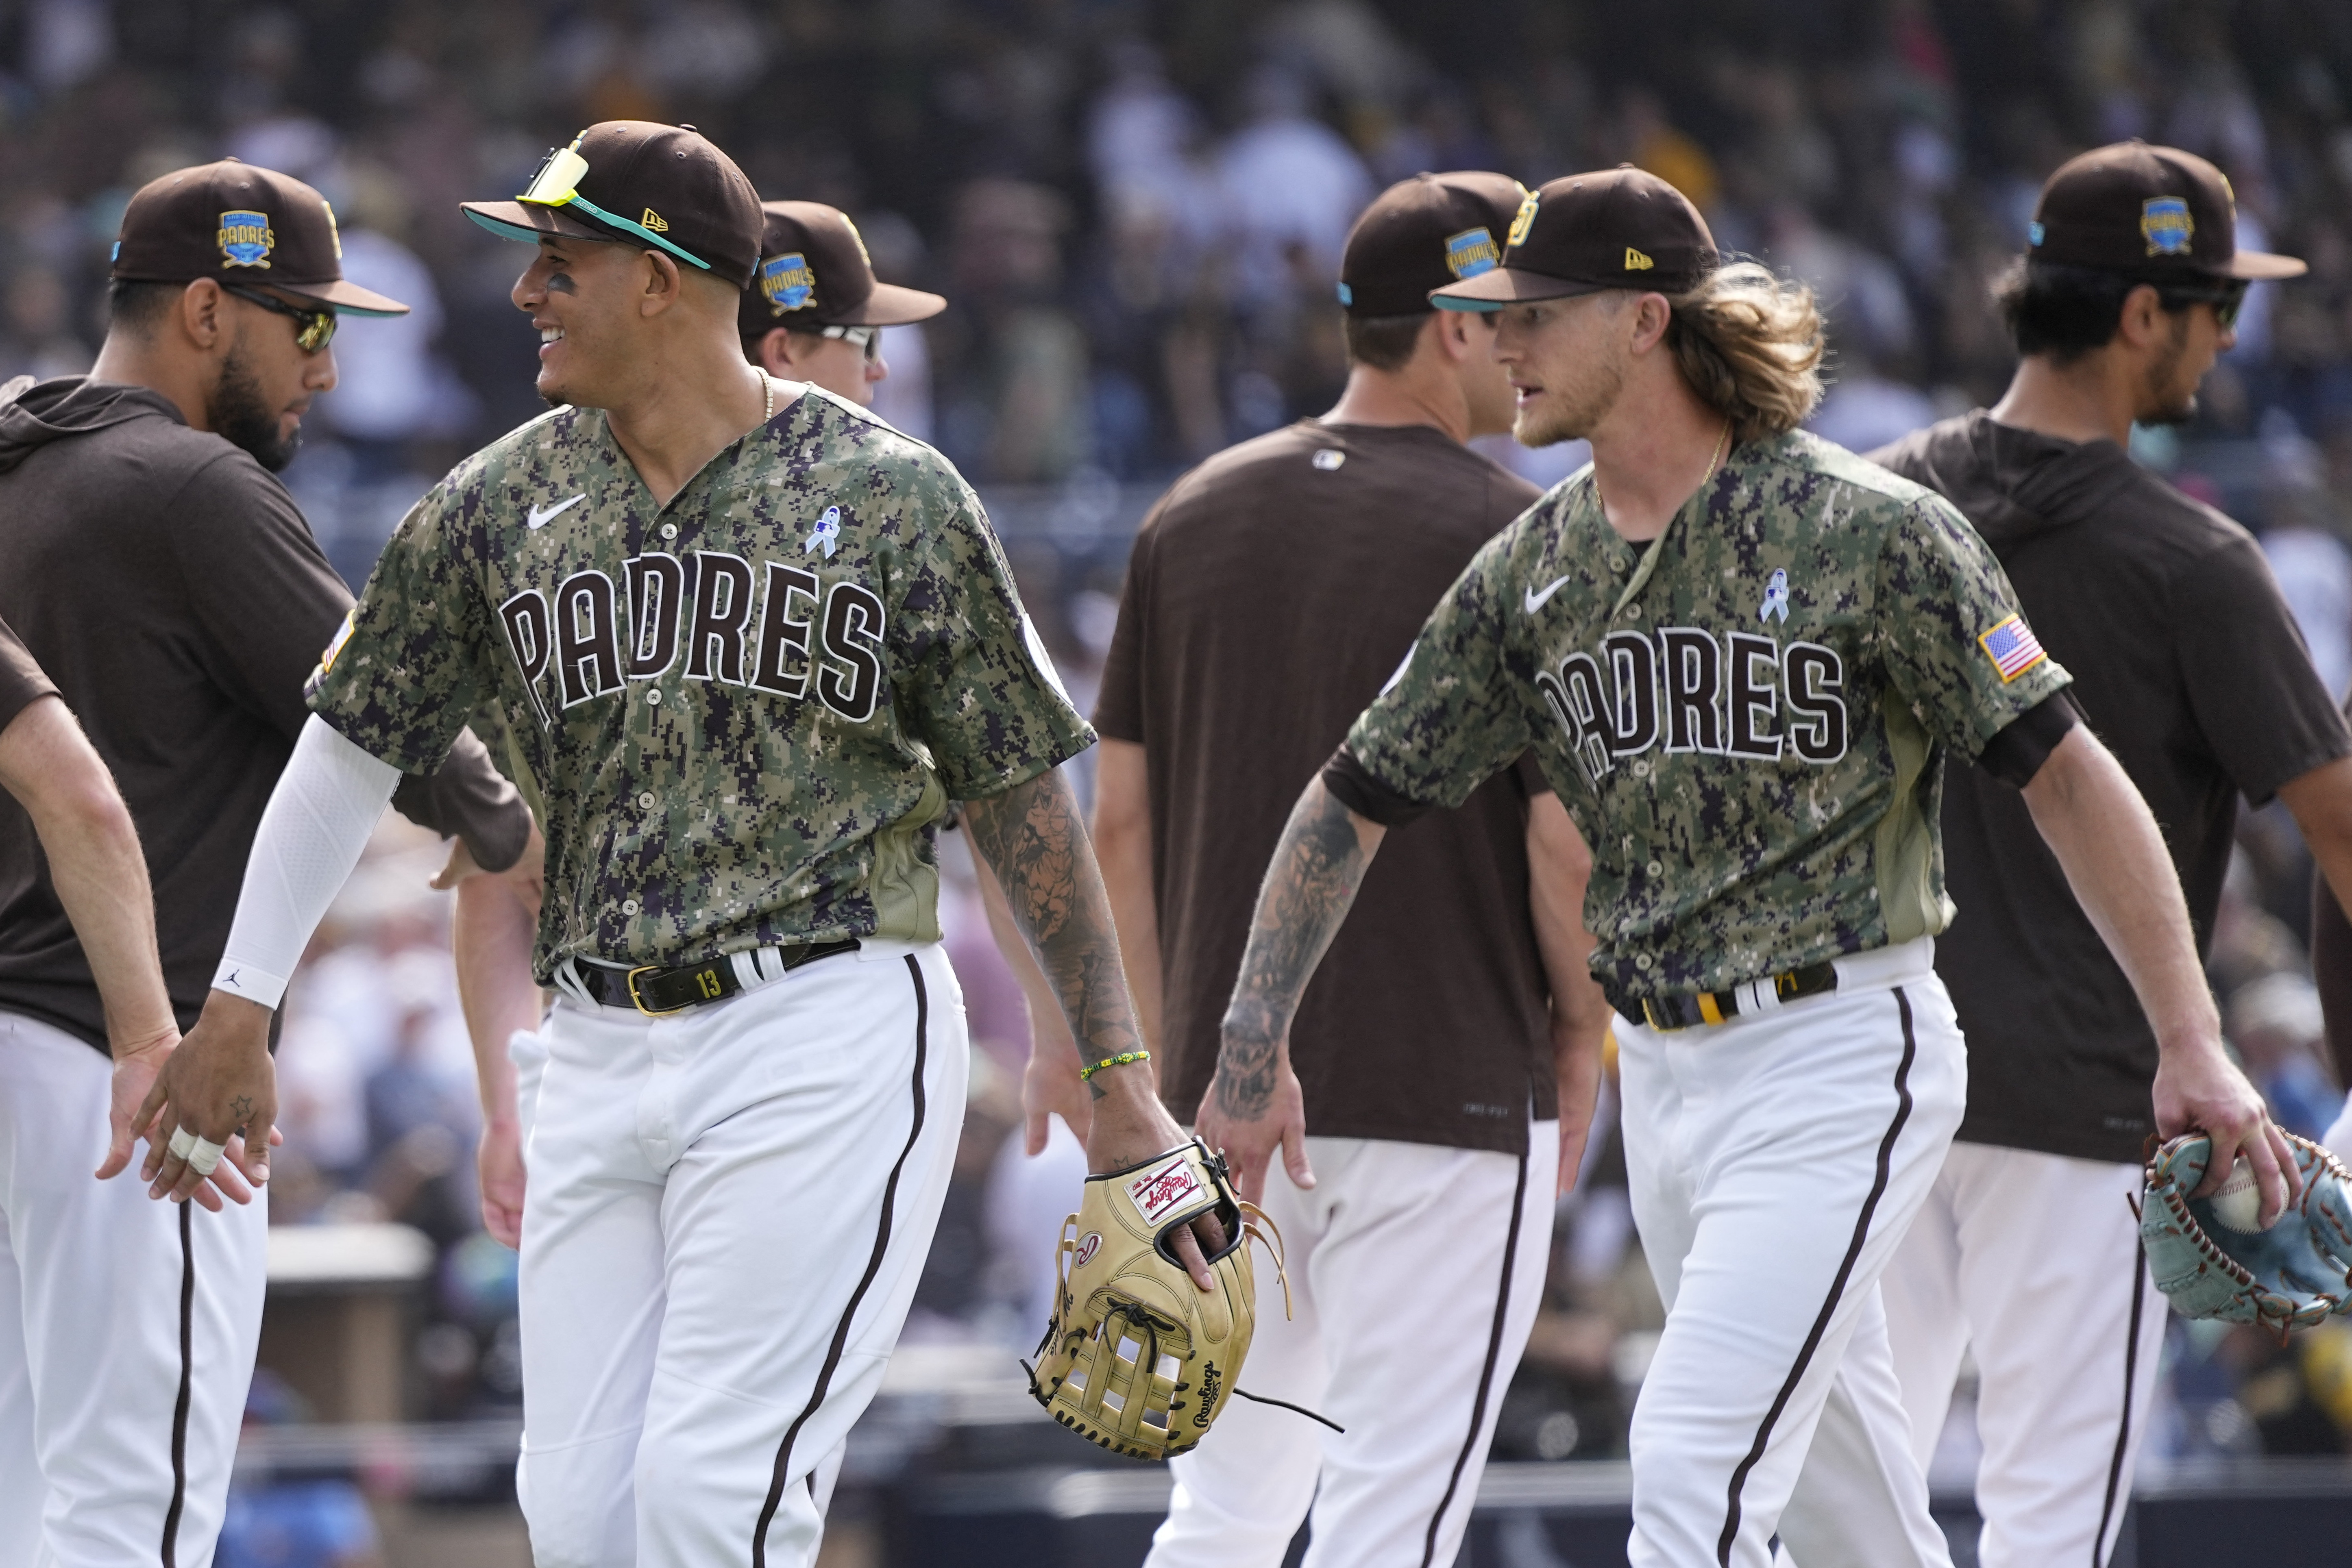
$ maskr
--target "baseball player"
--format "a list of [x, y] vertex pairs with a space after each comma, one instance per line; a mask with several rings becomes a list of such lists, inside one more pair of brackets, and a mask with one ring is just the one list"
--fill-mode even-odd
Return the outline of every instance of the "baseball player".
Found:
[[[2352, 888], [2352, 738], [2313, 666], [2260, 548], [2242, 528], [2133, 463], [2126, 450], [2132, 424], [2185, 421], [2252, 280], [2300, 275], [2301, 261], [2235, 249], [2233, 199], [2221, 172], [2194, 154], [2131, 141], [2082, 154], [2043, 186], [2026, 256], [2001, 298], [2022, 359], [1996, 406], [1935, 424], [1873, 457], [1957, 504], [2001, 560], [2026, 613], [2075, 680], [2067, 695], [2111, 749], [2160, 823], [2202, 951], [2213, 930], [2240, 798], [2284, 800], [2336, 885]], [[1936, 956], [1969, 1042], [1968, 1105], [1957, 1139], [1883, 1285], [1915, 1452], [1925, 1464], [1940, 1433], [1961, 1355], [1972, 1345], [1979, 1372], [1980, 1560], [1990, 1566], [2105, 1562], [2122, 1522], [2158, 1365], [2165, 1305], [2149, 1281], [2129, 1199], [2139, 1192], [2160, 1049], [2131, 985], [2035, 831], [2033, 801], [1986, 770], [1953, 763], [1941, 813], [1948, 877], [1958, 912]]]
[[[229, 161], [170, 173], [139, 191], [125, 210], [112, 267], [110, 330], [91, 375], [45, 382], [0, 399], [0, 605], [119, 785], [152, 873], [161, 972], [176, 1025], [193, 1024], [222, 952], [246, 856], [274, 781], [305, 719], [303, 680], [352, 601], [273, 472], [290, 456], [308, 403], [336, 382], [330, 340], [340, 311], [396, 312], [404, 307], [341, 280], [331, 213], [307, 185]], [[255, 1355], [264, 1287], [265, 1205], [247, 1190], [263, 1181], [274, 1094], [268, 1039], [186, 1042], [159, 1064], [126, 1065], [121, 1048], [157, 1022], [108, 990], [120, 955], [77, 921], [64, 870], [8, 809], [0, 851], [0, 1135], [10, 1150], [0, 1257], [0, 1564], [121, 1565], [210, 1562]], [[469, 737], [436, 777], [404, 781], [397, 804], [418, 821], [466, 835], [479, 863], [504, 868], [527, 854], [530, 816]], [[89, 1166], [120, 1172], [150, 1126], [149, 1176], [175, 1145], [195, 1162], [178, 1207], [142, 1200], [144, 1182], [89, 1180]]]
[[[1132, 1054], [1137, 1039], [1091, 855], [1055, 766], [1093, 738], [1048, 676], [1000, 551], [970, 490], [940, 458], [828, 393], [778, 382], [744, 362], [735, 325], [761, 254], [758, 199], [735, 164], [692, 129], [611, 120], [553, 152], [518, 200], [467, 204], [478, 223], [539, 247], [512, 293], [542, 338], [538, 390], [559, 407], [464, 462], [404, 520], [317, 675], [313, 720], [278, 784], [197, 1037], [255, 1038], [400, 768], [429, 765], [479, 702], [502, 707], [546, 805], [546, 890], [532, 970], [514, 983], [557, 988], [529, 1131], [520, 1260], [525, 1435], [517, 1484], [539, 1564], [807, 1564], [849, 1428], [879, 1384], [940, 1207], [957, 1143], [968, 1051], [956, 982], [940, 949], [930, 824], [957, 798], [1095, 1061]], [[1179, 1142], [1141, 1061], [1099, 1069], [1090, 1155], [1101, 1170], [1130, 1166]], [[1201, 1288], [1210, 1281], [1191, 1232], [1181, 1242]]]
[[[1583, 965], [1591, 945], [1578, 916], [1588, 856], [1557, 799], [1530, 766], [1490, 779], [1464, 805], [1401, 830], [1294, 1022], [1290, 1037], [1312, 1132], [1265, 1181], [1263, 1201], [1286, 1242], [1289, 1313], [1268, 1270], [1245, 1378], [1250, 1391], [1318, 1410], [1346, 1429], [1336, 1434], [1280, 1408], [1242, 1403], [1225, 1411], [1212, 1441], [1173, 1461], [1177, 1486], [1150, 1559], [1154, 1567], [1276, 1565], [1312, 1503], [1310, 1564], [1451, 1563], [1461, 1542], [1502, 1398], [1539, 1303], [1559, 1174], [1573, 1173], [1595, 1094], [1607, 1008]], [[1257, 887], [1294, 798], [1403, 656], [1423, 619], [1478, 548], [1538, 498], [1538, 490], [1460, 444], [1511, 427], [1513, 393], [1492, 352], [1493, 318], [1433, 309], [1430, 290], [1494, 268], [1524, 190], [1498, 173], [1421, 175], [1385, 191], [1353, 225], [1339, 271], [1350, 379], [1332, 412], [1230, 449], [1178, 481], [1138, 533], [1100, 698], [1096, 837], [1141, 1011], [1171, 1103], [1197, 1106], [1207, 1090]]]
[[1298, 801], [1266, 877], [1200, 1124], [1257, 1186], [1271, 1151], [1299, 1136], [1299, 1084], [1283, 1047], [1300, 994], [1387, 831], [1432, 806], [1453, 807], [1531, 746], [1591, 848], [1592, 970], [1615, 1006], [1630, 1197], [1668, 1317], [1633, 1417], [1633, 1563], [1762, 1568], [1776, 1533], [1808, 1567], [1948, 1563], [1903, 1421], [1876, 1281], [1934, 1179], [1963, 1108], [1964, 1045], [1933, 964], [1933, 936], [1948, 924], [1936, 826], [1941, 753], [1954, 750], [2022, 787], [2049, 842], [2137, 983], [2164, 1049], [2156, 1095], [2162, 1125], [2200, 1124], [2254, 1161], [2273, 1214], [2286, 1193], [2259, 1098], [2226, 1060], [2172, 870], [2145, 804], [2059, 696], [2067, 676], [2034, 643], [1996, 561], [1948, 502], [1795, 429], [1817, 398], [1820, 322], [1809, 292], [1751, 264], [1722, 264], [1697, 211], [1654, 176], [1627, 168], [1552, 181], [1521, 205], [1501, 267], [1438, 290], [1441, 306], [1500, 310], [1496, 349], [1517, 390], [1519, 440], [1589, 439], [1594, 459], [1480, 551], [1433, 614], [1402, 670]]
[[890, 374], [880, 348], [880, 329], [928, 320], [947, 308], [940, 295], [877, 281], [863, 240], [846, 214], [823, 203], [790, 201], [765, 203], [760, 266], [740, 305], [739, 325], [746, 358], [775, 377], [807, 382], [863, 407], [872, 405], [875, 387]]

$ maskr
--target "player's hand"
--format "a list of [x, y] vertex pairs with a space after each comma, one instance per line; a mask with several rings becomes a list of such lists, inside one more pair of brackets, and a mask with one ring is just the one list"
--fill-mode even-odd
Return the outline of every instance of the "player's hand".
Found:
[[535, 819], [524, 849], [513, 865], [499, 873], [489, 873], [478, 864], [462, 836], [453, 841], [449, 859], [428, 884], [436, 891], [449, 891], [474, 876], [493, 876], [504, 879], [512, 885], [535, 920], [543, 902], [545, 843]]
[[2228, 1176], [2238, 1155], [2245, 1157], [2263, 1194], [2260, 1221], [2266, 1228], [2299, 1194], [2298, 1166], [2282, 1131], [2271, 1121], [2263, 1097], [2225, 1053], [2217, 1036], [2209, 1033], [2197, 1040], [2162, 1048], [2153, 1089], [2158, 1137], [2168, 1139], [2191, 1130], [2203, 1131], [2212, 1141], [2212, 1155], [2206, 1178], [2192, 1196], [2209, 1196]]
[[[102, 1162], [94, 1174], [97, 1179], [109, 1180], [128, 1167], [144, 1129], [134, 1120], [155, 1080], [180, 1038], [176, 1028], [142, 1045], [121, 1044], [114, 1050], [109, 1108], [110, 1146]], [[196, 1189], [195, 1201], [212, 1212], [220, 1210], [222, 1191], [228, 1191], [240, 1202], [249, 1201], [250, 1190], [226, 1163], [215, 1169], [213, 1185]]]
[[[1305, 1191], [1317, 1184], [1304, 1146], [1307, 1129], [1302, 1090], [1289, 1061], [1286, 1040], [1274, 1054], [1270, 1069], [1271, 1083], [1263, 1091], [1247, 1095], [1234, 1092], [1225, 1059], [1221, 1061], [1217, 1075], [1204, 1095], [1195, 1119], [1195, 1130], [1211, 1150], [1223, 1154], [1231, 1164], [1241, 1196], [1253, 1203], [1262, 1202], [1269, 1161], [1278, 1147], [1293, 1184]], [[1253, 1103], [1257, 1114], [1244, 1114], [1242, 1103]]]
[[198, 1023], [165, 1061], [134, 1115], [133, 1124], [149, 1137], [150, 1148], [141, 1172], [152, 1197], [185, 1201], [206, 1177], [189, 1163], [188, 1151], [174, 1155], [169, 1146], [182, 1131], [222, 1147], [221, 1163], [239, 1167], [246, 1180], [258, 1187], [268, 1180], [268, 1146], [277, 1141], [274, 1067], [267, 1047], [270, 1009], [217, 990], [211, 992]]
[[[1098, 1071], [1089, 1082], [1096, 1092], [1087, 1143], [1089, 1173], [1100, 1175], [1141, 1164], [1186, 1143], [1186, 1136], [1154, 1092], [1147, 1064], [1134, 1063]], [[1224, 1230], [1213, 1215], [1202, 1215], [1173, 1238], [1171, 1244], [1198, 1289], [1205, 1292], [1216, 1289], [1205, 1258], [1224, 1249]]]
[[1050, 1138], [1049, 1116], [1057, 1113], [1082, 1142], [1090, 1138], [1094, 1111], [1093, 1096], [1080, 1074], [1082, 1063], [1066, 1031], [1033, 1032], [1032, 1050], [1024, 1076], [1022, 1096], [1025, 1123], [1024, 1151], [1032, 1158], [1043, 1154]]
[[518, 1249], [527, 1180], [518, 1123], [507, 1120], [484, 1126], [477, 1155], [481, 1215], [485, 1228], [497, 1241]]

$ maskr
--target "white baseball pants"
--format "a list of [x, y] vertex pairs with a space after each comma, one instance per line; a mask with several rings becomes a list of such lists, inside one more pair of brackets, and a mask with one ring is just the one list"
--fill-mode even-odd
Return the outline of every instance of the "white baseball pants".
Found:
[[1924, 1467], [1943, 1427], [1963, 1351], [1972, 1345], [1979, 1368], [1978, 1427], [1984, 1449], [1975, 1490], [1983, 1527], [1978, 1561], [1987, 1568], [2105, 1564], [2120, 1531], [2158, 1370], [2167, 1307], [2148, 1275], [2131, 1207], [2143, 1182], [2142, 1167], [1962, 1142], [1953, 1145], [1927, 1202], [1883, 1281], [1894, 1354], [1917, 1457]]
[[104, 1183], [91, 1177], [108, 1145], [111, 1062], [85, 1042], [42, 1022], [0, 1012], [0, 1568], [205, 1568], [212, 1563], [256, 1354], [266, 1283], [267, 1194], [219, 1212], [149, 1199], [137, 1166]]
[[1533, 1123], [1527, 1156], [1391, 1141], [1310, 1136], [1306, 1143], [1318, 1186], [1302, 1192], [1276, 1158], [1269, 1169], [1264, 1206], [1286, 1242], [1292, 1315], [1287, 1322], [1271, 1259], [1256, 1259], [1257, 1328], [1239, 1382], [1252, 1393], [1304, 1405], [1346, 1427], [1342, 1436], [1290, 1411], [1233, 1399], [1198, 1449], [1171, 1462], [1177, 1484], [1146, 1568], [1275, 1568], [1312, 1503], [1312, 1540], [1304, 1568], [1441, 1568], [1454, 1562], [1469, 1520], [1502, 1399], [1533, 1323], [1544, 1285], [1559, 1155], [1559, 1123]]
[[1927, 1195], [1964, 1109], [1966, 1051], [1949, 1000], [1932, 967], [1932, 942], [1925, 939], [1839, 961], [1837, 990], [1713, 1025], [1664, 1032], [1617, 1022], [1624, 1136], [1633, 1213], [1668, 1316], [1631, 1420], [1634, 1525], [1628, 1550], [1633, 1568], [1766, 1568], [1776, 1531], [1805, 1568], [1949, 1568], [1900, 1402], [1877, 1285], [1899, 1239]]
[[659, 1019], [560, 1000], [537, 1037], [546, 1048], [529, 1132], [520, 1277], [525, 1434], [517, 1482], [538, 1568], [804, 1568], [815, 1559], [830, 1486], [849, 1429], [874, 1396], [904, 1321], [944, 1199], [963, 1115], [969, 1061], [961, 991], [940, 946], [871, 941], [860, 951], [818, 961], [752, 993]]

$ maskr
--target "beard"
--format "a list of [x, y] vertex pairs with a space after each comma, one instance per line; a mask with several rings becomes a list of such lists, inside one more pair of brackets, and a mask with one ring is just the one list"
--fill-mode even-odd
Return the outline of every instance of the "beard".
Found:
[[1623, 388], [1623, 367], [1613, 361], [1587, 363], [1568, 385], [1547, 385], [1544, 396], [1538, 402], [1520, 405], [1513, 423], [1513, 438], [1529, 448], [1547, 446], [1569, 440], [1587, 438], [1612, 409]]
[[274, 474], [283, 470], [298, 451], [300, 440], [299, 422], [291, 434], [280, 435], [280, 412], [267, 405], [259, 382], [240, 348], [233, 348], [224, 359], [219, 378], [207, 399], [207, 421], [215, 432], [255, 458], [267, 470]]

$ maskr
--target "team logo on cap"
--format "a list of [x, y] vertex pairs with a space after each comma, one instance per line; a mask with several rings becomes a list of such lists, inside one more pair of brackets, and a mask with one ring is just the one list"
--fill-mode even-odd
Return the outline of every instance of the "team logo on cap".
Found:
[[1506, 247], [1517, 247], [1524, 242], [1536, 214], [1539, 201], [1539, 193], [1530, 192], [1526, 194], [1518, 207], [1507, 235]]
[[788, 253], [763, 260], [758, 275], [758, 287], [775, 315], [803, 308], [814, 303], [815, 279], [802, 253]]
[[2185, 200], [2179, 197], [2150, 197], [2143, 203], [2143, 214], [2140, 223], [2148, 256], [2182, 256], [2190, 253], [2194, 225]]
[[274, 246], [274, 235], [267, 214], [258, 211], [236, 210], [221, 213], [217, 241], [228, 266], [267, 268], [271, 265], [268, 258]]
[[1444, 243], [1446, 266], [1456, 279], [1473, 278], [1500, 266], [1500, 251], [1486, 226], [1478, 226], [1447, 237]]

